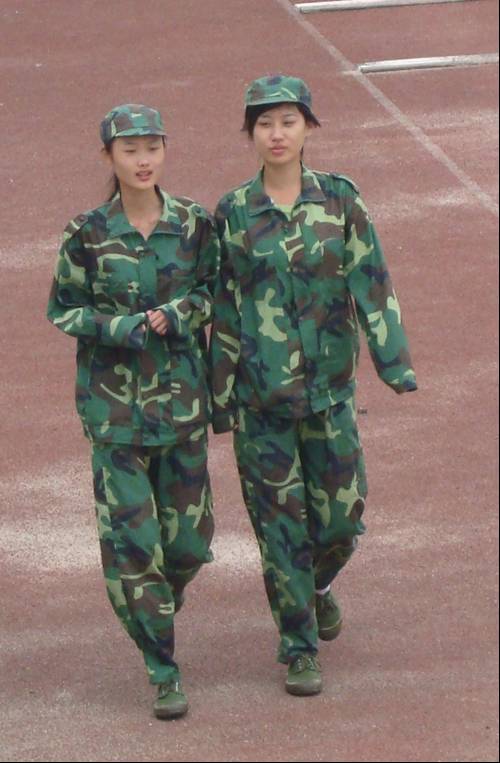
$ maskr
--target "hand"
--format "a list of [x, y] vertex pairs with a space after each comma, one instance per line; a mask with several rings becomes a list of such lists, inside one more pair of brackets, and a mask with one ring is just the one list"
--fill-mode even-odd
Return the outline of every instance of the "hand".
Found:
[[166, 335], [168, 331], [169, 325], [168, 320], [164, 314], [161, 310], [148, 310], [146, 313], [151, 327], [156, 333], [162, 336]]

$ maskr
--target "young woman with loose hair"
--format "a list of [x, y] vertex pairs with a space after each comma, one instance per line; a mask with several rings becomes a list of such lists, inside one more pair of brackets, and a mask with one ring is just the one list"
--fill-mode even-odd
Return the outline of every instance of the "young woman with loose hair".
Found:
[[318, 658], [318, 639], [333, 640], [339, 633], [343, 622], [340, 606], [329, 587], [352, 554], [365, 527], [362, 519], [367, 491], [363, 457], [356, 424], [355, 387], [360, 325], [364, 330], [378, 375], [397, 393], [417, 389], [398, 303], [371, 219], [354, 183], [340, 174], [310, 170], [302, 163], [304, 144], [320, 125], [311, 108], [311, 94], [303, 80], [282, 75], [255, 80], [246, 91], [244, 128], [253, 142], [262, 166], [256, 177], [222, 197], [215, 214], [221, 245], [221, 268], [217, 285], [211, 351], [215, 433], [232, 430], [243, 495], [261, 553], [265, 588], [280, 637], [278, 660], [288, 665], [285, 687], [290, 694], [307, 695], [321, 692], [322, 682]]

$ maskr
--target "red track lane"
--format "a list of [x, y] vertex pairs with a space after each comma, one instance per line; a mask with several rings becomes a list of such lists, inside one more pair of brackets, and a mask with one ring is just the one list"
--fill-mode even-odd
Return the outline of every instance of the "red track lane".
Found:
[[[497, 395], [497, 135], [496, 66], [358, 77], [342, 72], [342, 64], [385, 58], [495, 52], [497, 7], [493, 0], [445, 6], [300, 17], [285, 0], [79, 0], [11, 0], [0, 5], [0, 124], [3, 146], [0, 176], [3, 192], [0, 262], [2, 283], [1, 386], [2, 600], [0, 758], [11, 761], [497, 761]], [[301, 76], [309, 82], [323, 128], [312, 136], [305, 157], [310, 166], [346, 173], [358, 182], [378, 227], [402, 305], [420, 385], [419, 393], [398, 398], [378, 381], [364, 351], [357, 404], [369, 409], [360, 420], [370, 483], [366, 537], [337, 585], [347, 621], [341, 639], [321, 649], [325, 689], [317, 698], [292, 698], [283, 690], [283, 668], [275, 663], [276, 633], [266, 604], [254, 541], [241, 499], [229, 436], [212, 438], [211, 463], [217, 515], [216, 561], [200, 575], [178, 620], [177, 651], [192, 709], [186, 718], [166, 725], [151, 718], [152, 695], [138, 651], [121, 630], [107, 602], [98, 559], [88, 451], [73, 408], [74, 345], [45, 322], [44, 311], [59, 238], [67, 219], [104, 198], [107, 173], [99, 155], [98, 122], [110, 107], [122, 101], [150, 103], [163, 111], [170, 138], [165, 186], [212, 207], [223, 192], [256, 172], [256, 156], [240, 132], [243, 88], [253, 77], [281, 70]]]

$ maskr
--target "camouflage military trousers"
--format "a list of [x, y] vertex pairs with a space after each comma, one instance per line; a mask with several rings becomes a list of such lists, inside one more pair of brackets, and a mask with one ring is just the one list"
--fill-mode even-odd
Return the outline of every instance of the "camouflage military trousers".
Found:
[[92, 458], [97, 518], [102, 560], [108, 596], [118, 617], [143, 654], [151, 683], [164, 683], [179, 672], [174, 659], [174, 611], [181, 603], [183, 589], [195, 576], [202, 564], [212, 559], [209, 548], [213, 533], [212, 501], [207, 466], [207, 432], [203, 428], [184, 441], [168, 447], [139, 447], [115, 444], [93, 444]]
[[286, 663], [299, 653], [317, 653], [318, 630], [315, 613], [315, 590], [326, 588], [350, 558], [365, 527], [361, 520], [367, 491], [363, 456], [358, 437], [353, 399], [302, 419], [285, 419], [241, 408], [239, 412], [239, 428], [235, 435], [235, 450], [244, 499], [260, 549], [265, 587], [273, 616], [280, 633], [279, 661]]

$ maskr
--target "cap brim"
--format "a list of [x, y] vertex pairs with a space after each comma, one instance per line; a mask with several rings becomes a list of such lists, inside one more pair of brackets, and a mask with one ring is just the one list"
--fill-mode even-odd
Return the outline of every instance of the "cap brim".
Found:
[[246, 104], [245, 108], [251, 108], [256, 106], [267, 105], [275, 105], [288, 103], [296, 105], [302, 105], [315, 120], [318, 121], [316, 117], [309, 106], [301, 101], [283, 98], [280, 97], [275, 99], [267, 98], [261, 99], [254, 101], [250, 104]]
[[275, 97], [276, 98], [269, 97], [258, 99], [259, 100], [253, 100], [252, 103], [247, 103], [246, 107], [256, 106], [270, 104], [268, 105], [283, 103], [300, 103], [300, 101], [291, 98]]
[[158, 129], [148, 128], [130, 128], [130, 129], [117, 132], [113, 137], [122, 137], [145, 136], [149, 135], [154, 136], [161, 136], [166, 137], [166, 132]]

